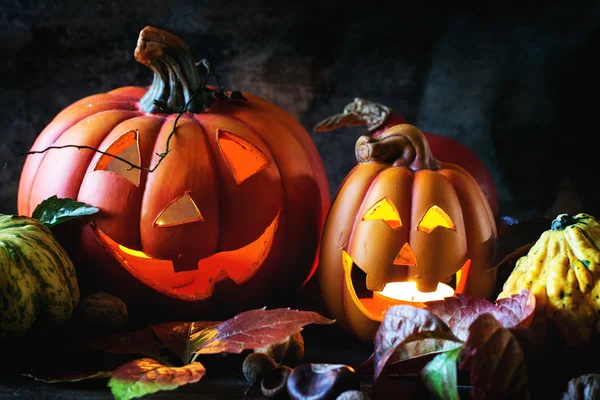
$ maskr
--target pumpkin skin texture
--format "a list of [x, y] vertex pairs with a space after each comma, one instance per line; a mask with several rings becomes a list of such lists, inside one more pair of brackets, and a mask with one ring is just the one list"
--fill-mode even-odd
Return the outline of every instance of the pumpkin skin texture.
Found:
[[593, 216], [583, 213], [572, 216], [563, 213], [555, 218], [549, 230], [544, 232], [526, 254], [518, 259], [498, 298], [510, 297], [524, 289], [530, 290], [536, 296], [536, 315], [555, 324], [568, 346], [576, 348], [582, 347], [589, 343], [592, 336], [600, 331], [600, 224]]
[[[319, 282], [324, 302], [332, 316], [345, 328], [362, 340], [371, 342], [387, 308], [394, 304], [380, 301], [381, 291], [388, 285], [411, 280], [420, 292], [432, 292], [439, 283], [451, 284], [454, 278], [454, 292], [489, 298], [492, 294], [496, 275], [494, 271], [488, 272], [494, 253], [497, 234], [493, 215], [485, 196], [473, 177], [458, 165], [437, 162], [431, 154], [423, 134], [416, 126], [401, 123], [389, 129], [376, 138], [365, 136], [358, 139], [356, 149], [358, 164], [347, 176], [335, 197], [324, 228], [320, 249]], [[445, 219], [429, 219], [426, 215], [446, 213]], [[406, 301], [401, 303], [422, 307], [423, 303]], [[386, 215], [382, 210], [387, 209], [395, 212]]]
[[0, 337], [24, 335], [36, 321], [43, 320], [44, 324], [62, 323], [69, 319], [79, 302], [80, 292], [74, 266], [71, 259], [48, 228], [34, 219], [22, 216], [0, 215], [0, 302], [3, 306], [0, 312]]
[[[100, 212], [75, 235], [74, 253], [98, 291], [109, 291], [125, 301], [134, 316], [136, 303], [145, 314], [153, 315], [162, 310], [172, 316], [227, 314], [263, 304], [279, 287], [283, 291], [298, 287], [314, 273], [318, 242], [329, 203], [329, 190], [323, 165], [315, 146], [305, 129], [287, 112], [264, 99], [249, 93], [242, 93], [247, 100], [217, 100], [207, 110], [196, 104], [206, 93], [194, 97], [196, 88], [201, 84], [199, 72], [180, 39], [167, 32], [148, 27], [141, 31], [135, 54], [137, 60], [156, 72], [151, 88], [125, 87], [79, 100], [58, 114], [37, 138], [31, 150], [64, 145], [90, 146], [125, 158], [148, 169], [161, 163], [153, 172], [132, 170], [118, 160], [94, 151], [66, 148], [28, 156], [21, 177], [18, 202], [20, 214], [28, 215], [39, 202], [51, 195], [74, 198], [99, 208]], [[156, 104], [157, 98], [167, 106], [162, 109], [177, 110], [188, 104], [187, 113], [163, 112]], [[169, 153], [161, 160], [167, 141], [171, 144]], [[176, 120], [175, 134], [171, 135]]]
[[[490, 172], [486, 166], [476, 154], [467, 147], [452, 138], [436, 133], [424, 132], [425, 137], [429, 144], [430, 149], [433, 155], [437, 160], [458, 165], [469, 172], [476, 180], [485, 194], [494, 215], [497, 216], [499, 208], [497, 190]], [[327, 131], [346, 126], [366, 126], [370, 136], [377, 137], [383, 132], [395, 125], [409, 123], [404, 116], [395, 112], [389, 107], [365, 99], [355, 98], [353, 102], [349, 103], [341, 114], [335, 115], [324, 120], [315, 127], [315, 131]]]

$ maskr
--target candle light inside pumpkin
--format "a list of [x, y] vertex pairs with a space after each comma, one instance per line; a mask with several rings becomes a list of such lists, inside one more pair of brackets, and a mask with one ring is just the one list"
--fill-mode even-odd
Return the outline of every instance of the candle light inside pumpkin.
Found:
[[374, 300], [377, 302], [384, 302], [389, 305], [393, 305], [404, 304], [419, 307], [423, 307], [425, 302], [437, 300], [441, 300], [447, 297], [452, 297], [455, 292], [453, 288], [443, 283], [438, 283], [436, 290], [431, 292], [422, 292], [417, 289], [415, 282], [410, 281], [408, 282], [391, 282], [385, 285], [382, 291], [374, 292]]

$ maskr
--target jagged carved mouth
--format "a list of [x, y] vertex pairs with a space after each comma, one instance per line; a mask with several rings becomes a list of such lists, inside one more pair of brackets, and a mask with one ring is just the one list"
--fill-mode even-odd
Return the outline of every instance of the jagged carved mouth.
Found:
[[278, 225], [280, 213], [277, 213], [273, 220], [261, 235], [254, 241], [236, 250], [219, 252], [198, 261], [198, 268], [190, 271], [175, 271], [171, 260], [154, 259], [140, 251], [128, 248], [119, 244], [93, 224], [92, 231], [99, 242], [108, 251], [135, 277], [148, 286], [173, 297], [191, 301], [203, 299], [211, 296], [215, 284], [228, 277], [237, 284], [242, 284], [255, 275], [262, 265], [270, 252]]
[[423, 307], [425, 302], [444, 299], [452, 296], [456, 293], [462, 293], [465, 287], [471, 263], [469, 258], [460, 270], [447, 279], [447, 283], [439, 282], [437, 288], [434, 292], [420, 292], [414, 282], [388, 282], [381, 291], [372, 291], [366, 288], [366, 274], [352, 259], [346, 251], [342, 249], [342, 259], [346, 286], [353, 302], [365, 316], [374, 321], [382, 321], [384, 315], [388, 308], [394, 305], [405, 304]]

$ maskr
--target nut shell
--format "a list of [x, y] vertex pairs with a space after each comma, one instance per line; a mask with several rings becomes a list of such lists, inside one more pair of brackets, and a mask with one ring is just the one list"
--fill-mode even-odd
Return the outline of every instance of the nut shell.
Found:
[[123, 328], [128, 321], [128, 310], [126, 304], [119, 298], [108, 293], [102, 292], [97, 292], [84, 297], [80, 303], [78, 311], [80, 321], [91, 327], [97, 328], [101, 328], [109, 330], [117, 330]]

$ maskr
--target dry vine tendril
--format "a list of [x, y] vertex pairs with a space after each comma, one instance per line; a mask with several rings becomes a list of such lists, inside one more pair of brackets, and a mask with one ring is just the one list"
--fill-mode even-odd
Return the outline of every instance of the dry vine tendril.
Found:
[[[221, 83], [220, 78], [212, 66], [205, 58], [196, 63], [197, 67], [203, 66], [206, 70], [206, 78], [201, 85], [189, 98], [183, 107], [176, 109], [171, 109], [165, 101], [155, 99], [153, 102], [162, 112], [170, 114], [178, 114], [173, 123], [173, 127], [166, 140], [164, 153], [155, 153], [159, 158], [154, 166], [150, 168], [140, 166], [112, 153], [102, 151], [95, 147], [84, 145], [72, 145], [48, 146], [42, 150], [25, 152], [17, 154], [5, 162], [3, 169], [7, 167], [9, 163], [17, 157], [44, 153], [53, 149], [76, 148], [80, 150], [91, 150], [114, 158], [123, 162], [129, 166], [128, 170], [138, 169], [150, 173], [155, 171], [167, 155], [171, 150], [170, 145], [171, 139], [175, 135], [178, 121], [188, 110], [189, 105], [197, 96], [201, 97], [202, 108], [200, 112], [204, 111], [210, 108], [215, 101], [220, 100], [242, 100], [247, 101], [241, 91], [232, 91], [228, 94]], [[207, 81], [212, 76], [217, 84], [217, 88], [213, 89], [207, 87]]]

